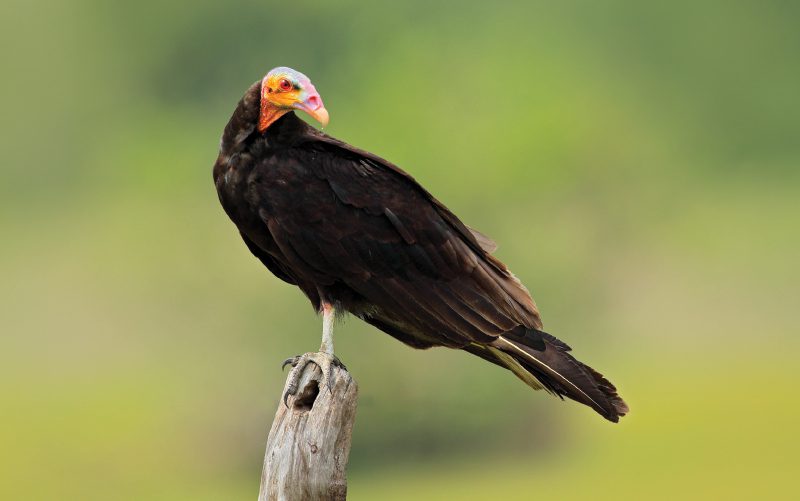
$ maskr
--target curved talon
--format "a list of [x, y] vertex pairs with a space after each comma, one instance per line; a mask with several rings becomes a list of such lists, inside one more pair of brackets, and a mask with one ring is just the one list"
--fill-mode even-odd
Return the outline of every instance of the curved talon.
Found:
[[347, 371], [347, 368], [346, 367], [337, 356], [333, 355], [332, 354], [333, 360], [333, 365], [337, 366], [341, 368], [346, 371]]
[[285, 392], [283, 396], [284, 405], [288, 408], [288, 397], [297, 393], [302, 374], [309, 363], [313, 363], [320, 368], [321, 374], [318, 383], [320, 387], [327, 387], [331, 395], [333, 391], [334, 366], [344, 368], [344, 366], [338, 358], [332, 354], [321, 352], [312, 352], [286, 359], [282, 365], [282, 370], [287, 365], [291, 364], [293, 367], [289, 374]]
[[291, 364], [293, 368], [297, 363], [297, 362], [300, 358], [300, 355], [296, 355], [298, 356], [291, 357], [284, 360], [281, 366], [281, 369], [284, 370], [286, 366]]

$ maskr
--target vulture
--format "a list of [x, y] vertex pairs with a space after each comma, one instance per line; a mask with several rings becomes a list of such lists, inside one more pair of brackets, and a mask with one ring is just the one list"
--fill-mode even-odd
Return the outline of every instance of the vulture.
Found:
[[224, 130], [212, 175], [221, 204], [249, 249], [277, 278], [300, 288], [323, 318], [321, 351], [296, 356], [284, 362], [293, 365], [283, 402], [297, 388], [291, 384], [309, 363], [317, 364], [324, 373], [320, 385], [329, 384], [333, 365], [340, 364], [333, 351], [333, 330], [335, 317], [348, 312], [413, 348], [422, 349], [439, 346], [463, 350], [510, 371], [530, 387], [583, 403], [614, 423], [629, 410], [613, 384], [592, 368], [573, 357], [567, 344], [544, 331], [539, 312], [526, 287], [492, 254], [496, 246], [488, 237], [469, 227], [409, 175], [391, 162], [327, 135], [296, 116], [295, 111], [305, 112], [325, 128], [330, 117], [309, 77], [291, 68], [277, 67], [245, 91]]

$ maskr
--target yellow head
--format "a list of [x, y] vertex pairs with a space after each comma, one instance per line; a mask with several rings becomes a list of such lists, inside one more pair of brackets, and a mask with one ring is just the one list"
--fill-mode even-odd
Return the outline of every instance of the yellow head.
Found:
[[262, 79], [261, 90], [261, 110], [258, 129], [262, 133], [276, 120], [284, 114], [292, 110], [302, 110], [321, 123], [323, 127], [327, 126], [329, 119], [329, 115], [323, 104], [320, 96], [311, 82], [304, 74], [287, 67], [277, 67], [272, 70]]

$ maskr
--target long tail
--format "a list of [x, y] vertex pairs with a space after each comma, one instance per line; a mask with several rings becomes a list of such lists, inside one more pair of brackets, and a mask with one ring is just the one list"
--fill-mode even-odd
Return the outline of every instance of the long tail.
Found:
[[574, 358], [569, 352], [571, 348], [550, 334], [534, 329], [519, 330], [506, 333], [489, 345], [467, 347], [466, 350], [507, 368], [535, 390], [543, 389], [562, 398], [565, 396], [590, 407], [610, 421], [616, 422], [629, 411], [628, 406], [618, 394], [615, 387], [598, 372]]

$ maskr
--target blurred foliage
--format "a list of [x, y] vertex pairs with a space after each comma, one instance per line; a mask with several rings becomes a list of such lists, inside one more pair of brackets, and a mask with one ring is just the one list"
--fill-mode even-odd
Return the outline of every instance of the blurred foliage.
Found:
[[329, 133], [390, 159], [410, 172], [465, 220], [500, 242], [499, 256], [527, 283], [543, 311], [547, 329], [576, 347], [576, 354], [616, 382], [633, 412], [615, 427], [584, 408], [532, 392], [510, 374], [463, 353], [440, 350], [416, 352], [353, 319], [337, 329], [337, 351], [360, 382], [362, 394], [351, 460], [351, 499], [796, 499], [800, 415], [797, 323], [800, 173], [800, 8], [793, 2], [409, 2], [130, 2], [9, 0], [1, 7], [3, 181], [0, 185], [0, 396], [0, 498], [13, 499], [252, 499], [256, 493], [263, 445], [285, 375], [277, 368], [285, 356], [317, 348], [321, 326], [300, 292], [273, 279], [247, 251], [218, 204], [210, 174], [222, 128], [245, 89], [273, 66], [290, 65], [311, 76], [332, 115]]

